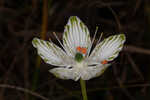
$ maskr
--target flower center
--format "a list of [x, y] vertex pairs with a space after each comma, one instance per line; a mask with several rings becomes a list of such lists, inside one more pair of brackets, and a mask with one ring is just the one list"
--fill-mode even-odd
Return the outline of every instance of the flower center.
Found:
[[83, 54], [86, 54], [87, 52], [87, 48], [82, 47], [78, 46], [76, 49], [77, 51]]
[[84, 58], [82, 54], [80, 53], [76, 53], [75, 58], [75, 59], [77, 62], [81, 62], [83, 59]]
[[84, 57], [87, 52], [87, 48], [81, 47], [80, 46], [76, 47], [77, 54], [76, 52], [75, 56], [75, 60], [78, 62], [81, 62], [84, 58]]

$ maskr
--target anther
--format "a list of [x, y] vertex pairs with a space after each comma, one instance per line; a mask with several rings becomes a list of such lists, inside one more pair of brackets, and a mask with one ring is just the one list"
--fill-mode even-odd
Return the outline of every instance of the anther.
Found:
[[83, 49], [79, 46], [75, 49], [79, 52], [81, 52], [81, 49]]
[[81, 52], [84, 54], [88, 53], [87, 52], [87, 49], [85, 48], [81, 48]]
[[76, 49], [77, 51], [83, 54], [86, 54], [87, 52], [87, 48], [82, 47], [78, 46]]
[[103, 64], [107, 64], [109, 62], [106, 60], [104, 60], [100, 63]]

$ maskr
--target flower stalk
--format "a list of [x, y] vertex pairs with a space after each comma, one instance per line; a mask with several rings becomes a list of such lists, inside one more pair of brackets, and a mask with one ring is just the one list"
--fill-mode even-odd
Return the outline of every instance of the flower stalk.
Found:
[[83, 100], [88, 100], [86, 88], [86, 82], [80, 78], [81, 91], [82, 92]]
[[[41, 34], [40, 33], [41, 39], [43, 39], [44, 40], [46, 36], [47, 31], [48, 19], [48, 0], [43, 0], [43, 4], [42, 13], [43, 11], [42, 19]], [[40, 56], [37, 56], [36, 61], [36, 69], [34, 70], [36, 70], [34, 74], [33, 79], [32, 89], [34, 92], [37, 86], [38, 79], [39, 69], [41, 64], [41, 60]]]

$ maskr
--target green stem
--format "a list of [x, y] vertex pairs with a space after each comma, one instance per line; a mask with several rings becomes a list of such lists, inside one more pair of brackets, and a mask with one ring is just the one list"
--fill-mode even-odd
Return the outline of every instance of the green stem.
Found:
[[[41, 39], [43, 39], [44, 40], [46, 36], [48, 23], [48, 0], [43, 0], [42, 16], [42, 22], [41, 31], [41, 35], [40, 33]], [[35, 91], [37, 88], [39, 75], [39, 71], [41, 63], [41, 59], [38, 55], [37, 57], [36, 66], [36, 70], [33, 77], [32, 91]], [[33, 98], [31, 98], [31, 100], [36, 100]], [[34, 0], [33, 4], [34, 3], [35, 3], [36, 0]]]
[[83, 100], [88, 100], [87, 96], [86, 87], [86, 82], [84, 80], [80, 79], [81, 90], [82, 92]]

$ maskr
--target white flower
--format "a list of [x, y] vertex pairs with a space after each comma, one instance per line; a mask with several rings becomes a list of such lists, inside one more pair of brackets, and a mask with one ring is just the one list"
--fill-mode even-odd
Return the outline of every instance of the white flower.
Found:
[[107, 63], [117, 57], [122, 48], [125, 41], [125, 36], [124, 34], [114, 35], [109, 37], [105, 39], [101, 42], [96, 45], [96, 46], [91, 53], [92, 44], [93, 46], [93, 41], [91, 41], [89, 32], [88, 28], [84, 24], [79, 18], [75, 16], [71, 16], [65, 28], [63, 36], [63, 44], [59, 43], [62, 45], [63, 49], [62, 49], [51, 42], [38, 39], [39, 38], [34, 38], [32, 42], [33, 46], [37, 49], [38, 53], [43, 60], [47, 63], [55, 66], [59, 66], [58, 68], [54, 68], [49, 71], [55, 75], [55, 76], [60, 78], [63, 79], [71, 79], [76, 81], [81, 78], [84, 80], [88, 80], [95, 77], [100, 76], [109, 65], [111, 65]]

